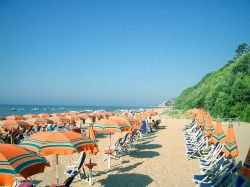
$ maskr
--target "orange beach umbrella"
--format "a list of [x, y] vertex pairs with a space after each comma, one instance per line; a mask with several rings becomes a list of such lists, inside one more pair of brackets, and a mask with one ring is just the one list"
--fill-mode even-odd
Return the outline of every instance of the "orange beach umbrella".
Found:
[[28, 119], [37, 117], [37, 115], [35, 114], [27, 114], [23, 116], [25, 119]]
[[223, 151], [225, 153], [226, 157], [233, 156], [231, 157], [235, 157], [238, 156], [239, 152], [237, 146], [235, 136], [233, 125], [234, 124], [229, 124], [226, 137], [225, 144]]
[[24, 118], [22, 116], [14, 115], [10, 115], [12, 116], [7, 116], [6, 119], [9, 120], [14, 120], [18, 122], [22, 121]]
[[25, 122], [18, 122], [14, 120], [2, 120], [4, 121], [0, 121], [0, 127], [2, 127], [4, 129], [16, 129], [20, 127], [24, 128], [26, 127], [30, 127], [31, 125], [29, 123]]
[[27, 120], [25, 120], [25, 122], [37, 125], [41, 125], [54, 124], [54, 122], [52, 120], [43, 118], [31, 118]]
[[219, 142], [219, 143], [223, 144], [225, 143], [225, 139], [226, 137], [225, 133], [222, 128], [221, 122], [217, 121], [216, 124], [216, 125], [210, 140], [211, 143], [215, 144]]
[[39, 132], [32, 135], [29, 140], [22, 142], [20, 145], [33, 151], [38, 152], [45, 156], [48, 155], [55, 154], [56, 156], [56, 171], [57, 185], [59, 184], [58, 169], [58, 155], [69, 155], [73, 154], [73, 151], [77, 151], [79, 152], [83, 151], [90, 154], [90, 153], [95, 154], [99, 151], [98, 150], [96, 143], [92, 140], [86, 137], [84, 137], [80, 134], [75, 132], [69, 131], [67, 132]]
[[205, 135], [205, 136], [209, 137], [207, 136], [211, 136], [213, 130], [212, 119], [210, 116], [207, 116], [205, 120], [205, 123], [203, 128], [203, 132]]
[[22, 177], [27, 178], [31, 176], [32, 175], [39, 173], [43, 173], [44, 171], [45, 166], [49, 166], [49, 164], [47, 160], [46, 159], [31, 151], [22, 147], [12, 144], [0, 144], [0, 186], [12, 186], [12, 185], [14, 181], [14, 177], [20, 174]]

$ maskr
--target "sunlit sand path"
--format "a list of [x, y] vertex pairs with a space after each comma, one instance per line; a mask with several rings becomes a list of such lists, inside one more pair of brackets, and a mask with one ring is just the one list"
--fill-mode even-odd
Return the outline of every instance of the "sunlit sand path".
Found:
[[193, 173], [197, 173], [199, 171], [198, 164], [198, 160], [191, 160], [187, 161], [185, 154], [185, 150], [183, 136], [182, 128], [183, 128], [185, 124], [189, 122], [188, 120], [176, 119], [168, 119], [162, 116], [162, 124], [166, 125], [166, 129], [159, 130], [158, 134], [153, 143], [163, 146], [158, 150], [159, 156], [152, 159], [149, 167], [153, 167], [153, 162], [158, 166], [150, 171], [153, 181], [149, 186], [163, 186], [161, 185], [170, 186], [195, 186], [191, 179]]

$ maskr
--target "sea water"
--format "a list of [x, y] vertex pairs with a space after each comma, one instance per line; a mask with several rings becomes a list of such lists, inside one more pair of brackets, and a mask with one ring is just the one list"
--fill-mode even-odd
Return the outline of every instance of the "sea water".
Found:
[[147, 108], [145, 107], [140, 107], [120, 106], [72, 106], [66, 105], [68, 106], [60, 105], [0, 105], [0, 116], [19, 115], [21, 116], [27, 114], [32, 114], [49, 113], [47, 114], [54, 113], [60, 113], [72, 111], [84, 112], [85, 111], [87, 112], [99, 110], [103, 110], [111, 112], [113, 112], [121, 110], [137, 110], [141, 108]]

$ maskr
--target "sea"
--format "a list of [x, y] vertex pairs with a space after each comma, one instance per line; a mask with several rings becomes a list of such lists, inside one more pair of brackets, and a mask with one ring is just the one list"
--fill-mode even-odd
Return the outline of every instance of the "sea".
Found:
[[56, 105], [1, 105], [0, 103], [0, 116], [18, 115], [23, 116], [21, 115], [32, 114], [49, 113], [47, 114], [54, 113], [60, 113], [72, 111], [83, 112], [90, 112], [99, 110], [103, 110], [111, 112], [115, 112], [123, 110], [138, 110], [142, 108], [149, 108], [147, 107], [141, 107], [121, 106], [84, 106]]

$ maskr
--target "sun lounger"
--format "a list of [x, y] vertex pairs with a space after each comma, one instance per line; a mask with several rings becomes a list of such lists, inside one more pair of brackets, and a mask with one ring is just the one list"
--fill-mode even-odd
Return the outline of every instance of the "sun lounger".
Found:
[[214, 176], [209, 178], [209, 177], [204, 181], [199, 183], [201, 187], [214, 187], [220, 185], [218, 184], [223, 184], [231, 175], [234, 170], [235, 170], [237, 166], [236, 167], [235, 163], [231, 163], [227, 169], [223, 170], [219, 173], [216, 173], [218, 174]]
[[77, 176], [79, 173], [79, 177], [80, 181], [82, 179], [80, 174], [80, 170], [82, 169], [84, 173], [84, 177], [86, 178], [86, 174], [84, 169], [83, 166], [86, 156], [85, 152], [81, 152], [80, 156], [77, 162], [75, 162], [75, 165], [69, 166], [65, 166], [68, 168], [72, 168], [64, 172], [66, 175], [71, 176], [75, 176], [73, 175]]

